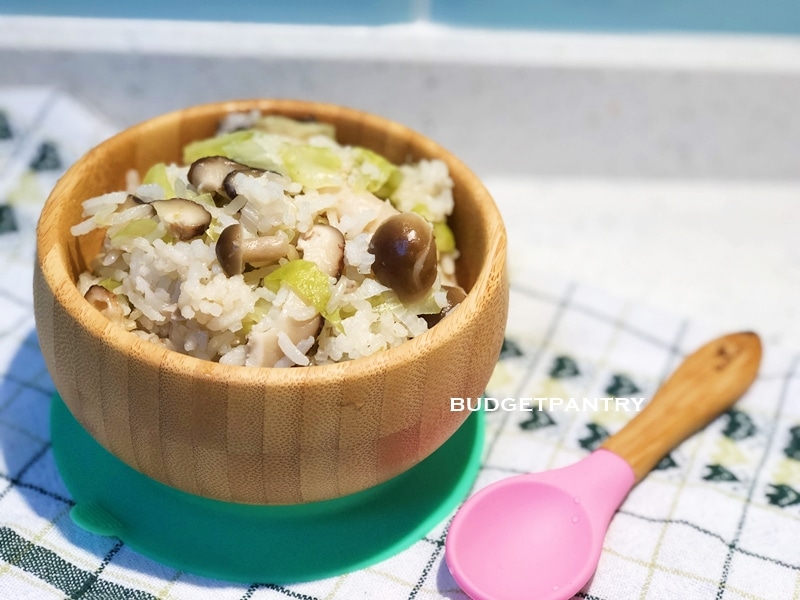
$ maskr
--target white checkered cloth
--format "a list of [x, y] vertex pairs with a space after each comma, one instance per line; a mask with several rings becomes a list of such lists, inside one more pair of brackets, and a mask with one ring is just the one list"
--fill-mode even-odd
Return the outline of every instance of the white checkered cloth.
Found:
[[[0, 599], [52, 598], [269, 599], [289, 598], [314, 600], [466, 598], [449, 575], [442, 553], [446, 520], [406, 551], [366, 569], [334, 578], [296, 585], [236, 584], [210, 580], [166, 567], [138, 554], [117, 539], [100, 537], [81, 530], [68, 518], [72, 501], [55, 468], [49, 441], [48, 410], [53, 389], [37, 345], [31, 295], [35, 221], [45, 196], [62, 169], [115, 129], [62, 92], [48, 89], [0, 89], [0, 410]], [[758, 380], [737, 406], [670, 454], [628, 497], [610, 526], [596, 577], [579, 598], [610, 600], [637, 599], [800, 599], [800, 380], [797, 357], [768, 346]], [[486, 395], [496, 398], [650, 396], [685, 354], [719, 333], [643, 307], [632, 306], [598, 290], [536, 274], [517, 264], [511, 271], [511, 303], [506, 345]], [[488, 414], [485, 456], [475, 489], [509, 475], [559, 467], [579, 460], [633, 416], [625, 412], [553, 412], [496, 411]]]

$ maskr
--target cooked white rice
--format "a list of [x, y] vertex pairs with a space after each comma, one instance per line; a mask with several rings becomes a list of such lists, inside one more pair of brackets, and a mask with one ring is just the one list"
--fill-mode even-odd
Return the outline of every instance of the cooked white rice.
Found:
[[[387, 200], [364, 189], [363, 182], [380, 179], [386, 167], [320, 133], [307, 134], [289, 135], [292, 125], [280, 119], [278, 134], [260, 132], [246, 142], [257, 166], [282, 174], [237, 179], [237, 195], [227, 205], [217, 206], [209, 194], [200, 194], [187, 179], [188, 166], [162, 165], [162, 178], [132, 172], [128, 177], [129, 189], [86, 200], [83, 204], [84, 221], [71, 228], [76, 237], [101, 227], [107, 231], [103, 247], [90, 272], [82, 273], [77, 284], [82, 295], [96, 284], [109, 290], [119, 301], [122, 325], [143, 338], [179, 352], [232, 365], [248, 365], [255, 336], [273, 332], [282, 356], [273, 366], [317, 365], [362, 357], [396, 346], [427, 331], [428, 325], [420, 315], [437, 313], [448, 305], [442, 283], [453, 283], [457, 249], [439, 250], [439, 273], [427, 297], [411, 306], [404, 305], [392, 289], [378, 282], [371, 273], [375, 256], [368, 250], [376, 225], [390, 213], [413, 211], [443, 225], [453, 208], [452, 183], [446, 164], [434, 159], [398, 166], [402, 179]], [[329, 278], [326, 303], [319, 332], [293, 341], [281, 325], [289, 318], [301, 323], [320, 314], [287, 279], [276, 288], [264, 285], [264, 277], [298, 256], [297, 239], [317, 224], [331, 225], [344, 235], [344, 267], [339, 279]], [[254, 264], [242, 274], [227, 275], [216, 257], [216, 240], [226, 227], [240, 222], [246, 237], [276, 236], [292, 244], [288, 255], [271, 264]], [[201, 204], [212, 217], [205, 233], [187, 241], [176, 240], [148, 204], [131, 204], [128, 193], [148, 202], [176, 196]], [[291, 179], [292, 169], [278, 159], [286, 148], [319, 148], [337, 158], [342, 169], [310, 183]], [[225, 127], [259, 126], [258, 114], [228, 116]], [[237, 155], [231, 158], [250, 164]]]

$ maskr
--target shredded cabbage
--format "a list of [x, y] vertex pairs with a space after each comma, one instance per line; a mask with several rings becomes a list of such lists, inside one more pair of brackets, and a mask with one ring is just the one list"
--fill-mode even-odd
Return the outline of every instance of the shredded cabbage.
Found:
[[276, 293], [280, 287], [281, 283], [286, 283], [304, 302], [313, 307], [325, 317], [326, 307], [331, 297], [330, 282], [328, 276], [320, 270], [318, 266], [312, 262], [302, 259], [295, 259], [284, 264], [263, 279], [264, 286]]
[[156, 184], [160, 186], [164, 192], [165, 198], [171, 198], [175, 196], [175, 192], [174, 187], [168, 176], [166, 166], [164, 163], [157, 163], [150, 168], [145, 175], [142, 181], [142, 185], [151, 184]]
[[308, 145], [288, 145], [283, 148], [281, 154], [287, 173], [291, 179], [300, 183], [305, 187], [316, 189], [328, 186], [340, 185], [342, 181], [342, 162], [336, 152], [328, 148]]

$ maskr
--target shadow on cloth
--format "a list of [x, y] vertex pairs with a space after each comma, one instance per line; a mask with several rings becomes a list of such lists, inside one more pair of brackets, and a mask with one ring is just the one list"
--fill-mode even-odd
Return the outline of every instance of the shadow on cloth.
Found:
[[[177, 579], [191, 579], [191, 586], [205, 589], [210, 595], [217, 589], [240, 588], [243, 595], [249, 586], [213, 580], [191, 575], [181, 575], [174, 569], [159, 564], [132, 550], [116, 538], [96, 535], [79, 528], [68, 515], [74, 503], [57, 469], [50, 442], [50, 405], [55, 389], [40, 351], [36, 331], [31, 330], [15, 350], [5, 375], [0, 382], [0, 513], [3, 517], [0, 527], [0, 561], [11, 564], [55, 587], [71, 598], [109, 592], [105, 597], [127, 597], [128, 592], [142, 598], [155, 597], [141, 591], [125, 588], [103, 578], [102, 572], [107, 569], [135, 571], [124, 576], [129, 581], [141, 580], [141, 587], [152, 587], [154, 577], [166, 584]], [[12, 551], [21, 544], [25, 544], [25, 552]], [[92, 477], [91, 465], [86, 466], [86, 475]]]

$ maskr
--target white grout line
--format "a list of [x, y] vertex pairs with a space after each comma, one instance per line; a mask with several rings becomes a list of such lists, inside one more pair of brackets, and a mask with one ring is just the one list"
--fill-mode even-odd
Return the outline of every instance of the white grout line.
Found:
[[590, 68], [594, 67], [737, 71], [800, 72], [800, 38], [787, 36], [664, 34], [605, 34], [456, 28], [419, 21], [402, 25], [362, 26], [295, 25], [217, 22], [10, 16], [0, 16], [0, 49], [78, 51], [209, 56], [408, 61], [442, 63], [539, 65]]

